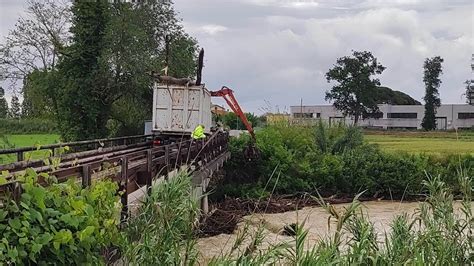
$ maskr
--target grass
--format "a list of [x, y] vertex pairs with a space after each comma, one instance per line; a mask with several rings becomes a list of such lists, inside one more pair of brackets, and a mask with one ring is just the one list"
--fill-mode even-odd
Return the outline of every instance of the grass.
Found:
[[378, 144], [382, 150], [389, 152], [427, 153], [432, 154], [459, 154], [474, 153], [474, 134], [471, 132], [462, 132], [458, 134], [454, 132], [400, 132], [392, 131], [390, 132], [365, 132], [365, 140], [371, 143]]
[[[59, 142], [60, 136], [56, 134], [19, 134], [15, 135], [0, 135], [0, 149], [5, 149], [23, 147], [33, 146], [38, 145], [44, 145], [51, 144]], [[42, 151], [38, 151], [28, 152], [24, 154], [24, 159], [41, 159], [45, 157], [49, 154], [48, 151], [44, 150]], [[14, 162], [16, 159], [16, 154], [9, 155], [0, 155], [0, 164]]]

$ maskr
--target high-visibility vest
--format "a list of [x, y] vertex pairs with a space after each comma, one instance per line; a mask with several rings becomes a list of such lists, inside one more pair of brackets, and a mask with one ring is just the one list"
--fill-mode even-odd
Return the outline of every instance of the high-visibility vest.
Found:
[[204, 127], [200, 125], [198, 125], [194, 130], [191, 135], [193, 139], [202, 139], [206, 137], [204, 133]]

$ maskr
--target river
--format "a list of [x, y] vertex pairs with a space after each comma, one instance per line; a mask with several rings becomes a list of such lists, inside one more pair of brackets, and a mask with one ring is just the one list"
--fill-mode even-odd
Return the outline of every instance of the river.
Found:
[[[282, 213], [270, 214], [259, 213], [245, 216], [234, 233], [235, 234], [221, 234], [216, 236], [199, 239], [197, 245], [201, 254], [200, 260], [203, 265], [213, 257], [226, 253], [230, 250], [236, 239], [236, 233], [247, 225], [254, 231], [258, 224], [263, 224], [266, 237], [265, 238], [262, 247], [266, 247], [271, 244], [280, 243], [284, 241], [290, 241], [294, 238], [281, 234], [283, 227], [288, 224], [304, 222], [304, 228], [308, 230], [307, 247], [313, 246], [320, 238], [330, 235], [334, 231], [335, 227], [334, 219], [331, 223], [330, 228], [328, 228], [328, 220], [329, 214], [321, 207], [307, 207], [297, 211], [291, 211]], [[389, 226], [394, 217], [400, 214], [405, 213], [412, 216], [416, 214], [419, 203], [415, 202], [373, 201], [368, 202], [362, 202], [362, 207], [360, 211], [367, 216], [374, 226], [380, 240], [382, 239], [385, 232], [389, 230]], [[339, 204], [334, 206], [340, 211], [350, 204]], [[243, 247], [247, 246], [244, 243]]]

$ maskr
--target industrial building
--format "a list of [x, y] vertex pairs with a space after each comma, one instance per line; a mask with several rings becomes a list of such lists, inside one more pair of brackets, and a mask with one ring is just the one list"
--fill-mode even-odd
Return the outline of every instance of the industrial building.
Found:
[[[381, 113], [377, 118], [363, 119], [359, 119], [358, 125], [365, 127], [385, 129], [422, 129], [421, 125], [424, 114], [424, 105], [402, 105], [378, 104]], [[474, 105], [464, 104], [444, 104], [439, 107], [436, 114], [437, 126], [438, 130], [461, 129], [474, 129]], [[353, 124], [353, 117], [345, 117], [341, 112], [337, 110], [331, 105], [313, 105], [309, 106], [291, 106], [290, 109], [292, 118], [297, 120], [314, 121], [322, 120], [331, 123], [336, 123]]]

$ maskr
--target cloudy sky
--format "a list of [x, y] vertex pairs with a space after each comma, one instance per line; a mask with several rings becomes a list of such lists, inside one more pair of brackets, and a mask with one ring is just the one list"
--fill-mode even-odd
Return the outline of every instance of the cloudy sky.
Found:
[[[405, 92], [419, 100], [423, 97], [422, 69], [424, 58], [439, 55], [444, 58], [443, 84], [440, 90], [442, 103], [462, 103], [463, 82], [471, 77], [470, 62], [474, 47], [474, 2], [468, 0], [289, 0], [175, 0], [175, 7], [183, 21], [186, 31], [196, 38], [205, 50], [205, 65], [203, 78], [210, 89], [219, 89], [223, 84], [233, 88], [244, 109], [260, 113], [264, 111], [289, 111], [289, 105], [299, 105], [301, 97], [304, 104], [324, 104], [324, 92], [331, 87], [325, 80], [324, 75], [338, 57], [350, 54], [352, 50], [367, 50], [372, 52], [387, 69], [380, 77], [383, 85]], [[6, 34], [23, 8], [24, 1], [0, 0], [0, 38]]]
[[405, 92], [420, 101], [423, 96], [422, 69], [424, 58], [439, 55], [445, 59], [444, 66], [443, 83], [440, 92], [443, 103], [462, 103], [463, 82], [471, 76], [470, 64], [471, 56], [474, 51], [474, 20], [473, 1], [465, 0], [365, 0], [299, 0], [175, 0], [175, 6], [183, 19], [186, 30], [198, 39], [200, 44], [205, 50], [205, 60], [204, 79], [212, 89], [226, 84], [235, 90], [238, 98], [244, 107], [253, 111], [269, 108], [287, 110], [289, 105], [299, 105], [302, 97], [304, 104], [324, 104], [324, 92], [331, 87], [325, 80], [324, 75], [338, 57], [350, 54], [352, 50], [367, 50], [372, 52], [387, 69], [380, 77], [383, 85]]

